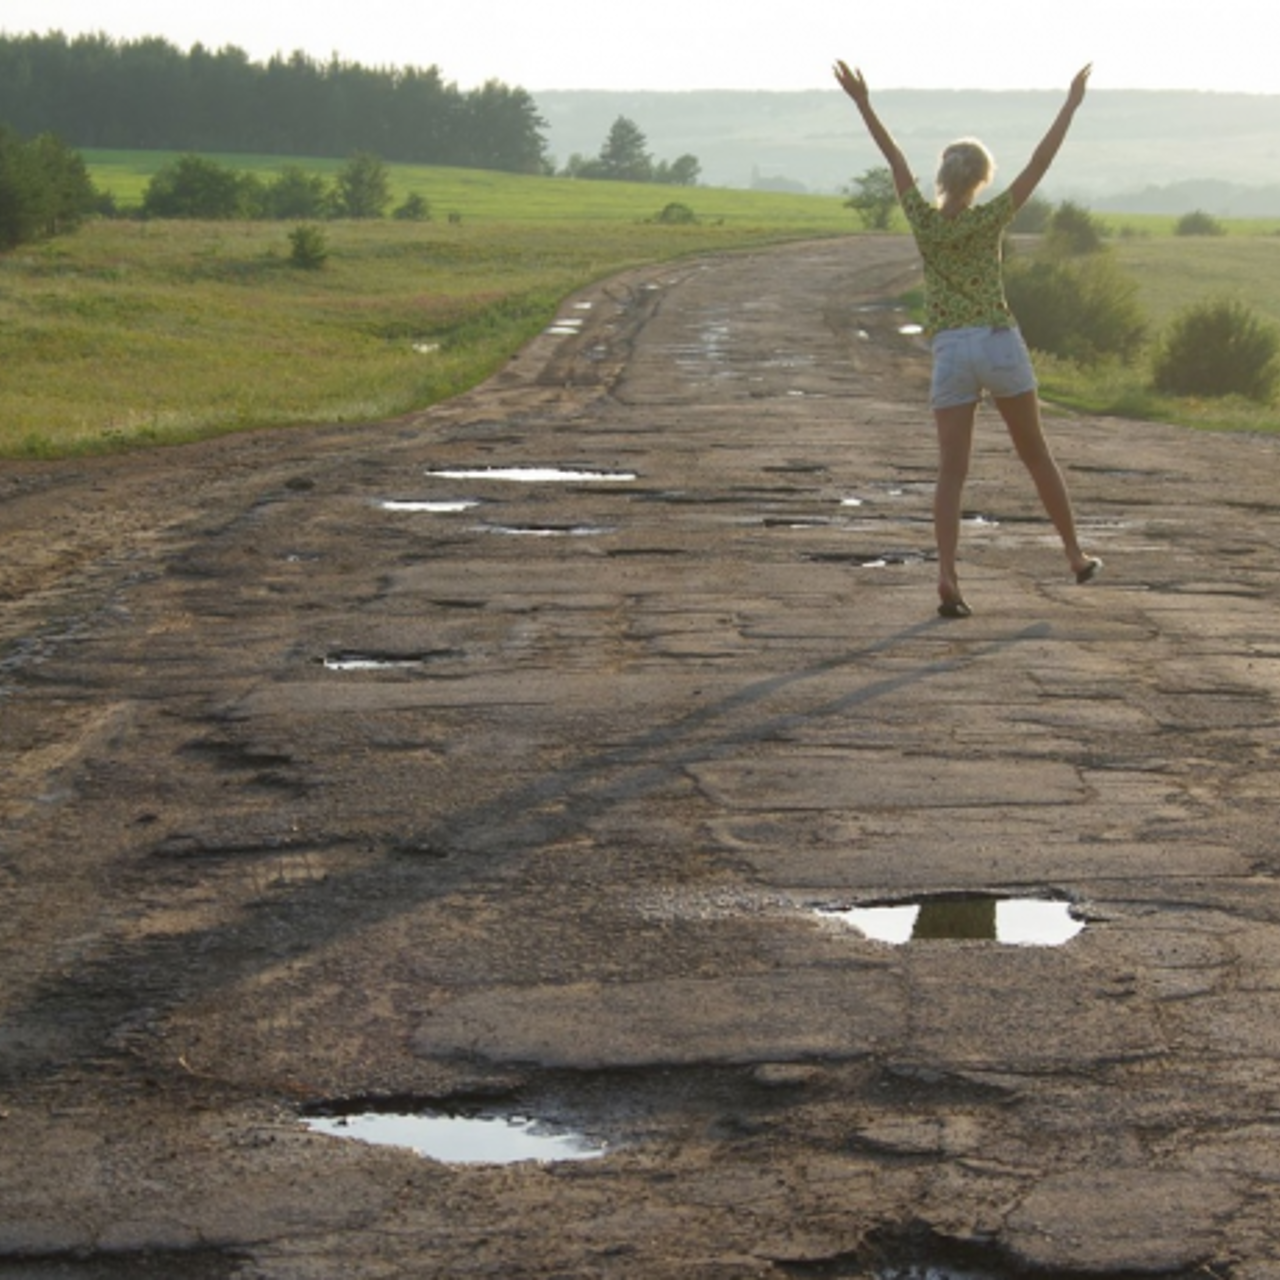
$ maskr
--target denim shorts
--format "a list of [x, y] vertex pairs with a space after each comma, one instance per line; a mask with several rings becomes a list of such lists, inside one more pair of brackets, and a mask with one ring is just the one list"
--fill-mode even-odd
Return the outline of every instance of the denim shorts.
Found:
[[978, 402], [984, 390], [996, 398], [1013, 397], [1036, 389], [1037, 383], [1026, 344], [1017, 328], [968, 327], [939, 331], [932, 340], [933, 364], [931, 395], [931, 408], [942, 409]]

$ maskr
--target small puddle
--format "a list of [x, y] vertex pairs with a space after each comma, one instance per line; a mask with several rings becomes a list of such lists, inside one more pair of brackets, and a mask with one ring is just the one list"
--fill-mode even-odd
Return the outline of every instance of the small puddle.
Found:
[[818, 916], [850, 926], [869, 939], [899, 945], [922, 940], [985, 940], [1011, 946], [1061, 946], [1085, 929], [1084, 922], [1072, 915], [1072, 903], [1048, 899], [1014, 898], [977, 894], [927, 898], [910, 902], [860, 907], [845, 910], [819, 909]]
[[326, 670], [348, 672], [357, 671], [404, 670], [417, 669], [434, 661], [462, 657], [461, 652], [453, 650], [441, 650], [414, 654], [397, 655], [373, 652], [349, 651], [339, 651], [324, 657], [322, 663]]
[[804, 558], [814, 563], [845, 564], [860, 568], [877, 569], [923, 563], [929, 558], [925, 553], [916, 551], [860, 552], [833, 552], [809, 552]]
[[427, 471], [429, 475], [452, 479], [483, 479], [516, 482], [547, 483], [580, 481], [603, 482], [629, 482], [637, 479], [636, 473], [623, 471], [616, 472], [596, 471], [584, 469], [528, 466], [506, 467], [450, 468]]
[[387, 499], [379, 504], [382, 510], [401, 512], [437, 513], [442, 514], [465, 512], [480, 505], [477, 500], [427, 500]]
[[530, 1117], [422, 1111], [401, 1113], [368, 1111], [360, 1114], [306, 1118], [307, 1127], [315, 1132], [376, 1145], [408, 1148], [425, 1157], [451, 1164], [510, 1164], [528, 1161], [544, 1162], [597, 1160], [607, 1154], [607, 1145], [580, 1134]]
[[547, 525], [525, 526], [483, 525], [484, 531], [506, 536], [550, 538], [565, 537], [590, 537], [606, 535], [617, 531], [610, 527], [600, 526], [569, 526]]

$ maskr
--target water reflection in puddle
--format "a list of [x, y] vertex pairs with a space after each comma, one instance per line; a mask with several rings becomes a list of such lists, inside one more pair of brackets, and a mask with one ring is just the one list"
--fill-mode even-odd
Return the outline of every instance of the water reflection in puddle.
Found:
[[453, 650], [441, 650], [426, 653], [398, 655], [369, 652], [341, 651], [325, 656], [322, 661], [326, 670], [337, 671], [362, 671], [407, 670], [420, 668], [429, 662], [460, 657], [460, 653]]
[[467, 511], [481, 505], [475, 500], [403, 500], [392, 499], [382, 501], [379, 505], [383, 510], [401, 512], [444, 513], [455, 513]]
[[509, 1164], [527, 1161], [547, 1162], [592, 1160], [605, 1156], [607, 1145], [527, 1117], [515, 1117], [429, 1113], [388, 1113], [368, 1112], [354, 1115], [309, 1118], [306, 1122], [311, 1131], [372, 1144], [408, 1148], [420, 1155], [450, 1164]]
[[899, 945], [922, 940], [984, 940], [1012, 946], [1061, 946], [1082, 931], [1085, 923], [1074, 916], [1069, 902], [1028, 898], [1002, 898], [991, 894], [932, 898], [908, 903], [869, 906], [844, 910], [819, 910], [819, 916], [850, 926], [869, 939]]
[[614, 532], [613, 528], [602, 526], [555, 526], [551, 525], [521, 526], [483, 525], [483, 531], [510, 537], [535, 537], [542, 538], [602, 536]]
[[450, 468], [427, 471], [429, 475], [452, 479], [481, 479], [535, 483], [581, 481], [604, 482], [629, 482], [637, 479], [636, 473], [624, 471], [612, 472], [570, 468], [526, 466], [505, 467]]

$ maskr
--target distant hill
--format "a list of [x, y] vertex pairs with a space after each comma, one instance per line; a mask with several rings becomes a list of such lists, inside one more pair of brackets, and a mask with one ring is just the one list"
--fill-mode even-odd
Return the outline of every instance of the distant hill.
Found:
[[[1095, 90], [1091, 92], [1045, 189], [1050, 199], [1076, 198], [1095, 208], [1120, 211], [1179, 213], [1198, 208], [1222, 216], [1280, 216], [1280, 95], [1218, 94], [1192, 92]], [[687, 92], [533, 91], [537, 109], [547, 123], [548, 148], [560, 168], [572, 154], [597, 156], [614, 119], [624, 114], [642, 129], [655, 159], [672, 160], [685, 153], [699, 158], [704, 184], [731, 187], [769, 186], [833, 194], [880, 160], [849, 101], [833, 86], [832, 91], [780, 92], [706, 91]], [[877, 107], [922, 177], [930, 179], [940, 149], [956, 136], [977, 135], [993, 150], [1005, 181], [1017, 171], [1056, 113], [1064, 93], [888, 90], [876, 95]]]

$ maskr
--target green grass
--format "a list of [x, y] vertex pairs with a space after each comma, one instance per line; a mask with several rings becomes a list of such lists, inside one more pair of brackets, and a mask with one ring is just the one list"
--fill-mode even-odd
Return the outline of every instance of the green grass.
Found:
[[[797, 230], [810, 229], [822, 233], [857, 230], [857, 220], [838, 197], [708, 188], [686, 188], [617, 182], [576, 180], [417, 165], [390, 164], [389, 168], [394, 206], [414, 191], [428, 201], [434, 218], [441, 221], [456, 213], [466, 222], [521, 224], [532, 222], [636, 222], [654, 218], [668, 202], [689, 204], [701, 222]], [[140, 208], [147, 184], [156, 171], [179, 156], [174, 152], [123, 152], [86, 150], [82, 153], [96, 187], [113, 195], [121, 208]], [[343, 159], [213, 155], [204, 158], [270, 181], [284, 166], [292, 164], [331, 178], [347, 163]]]
[[[0, 256], [0, 456], [59, 456], [186, 440], [253, 426], [381, 420], [439, 402], [479, 383], [553, 318], [560, 299], [584, 285], [635, 265], [706, 252], [724, 252], [852, 230], [840, 199], [596, 182], [392, 166], [397, 194], [418, 190], [432, 203], [433, 222], [383, 221], [322, 223], [330, 255], [321, 270], [301, 271], [289, 263], [291, 223], [97, 221], [68, 236]], [[130, 204], [166, 157], [157, 153], [88, 153], [94, 183]], [[651, 221], [672, 199], [690, 205], [700, 221], [693, 226], [665, 226]], [[281, 162], [236, 160], [239, 167], [274, 171]]]

